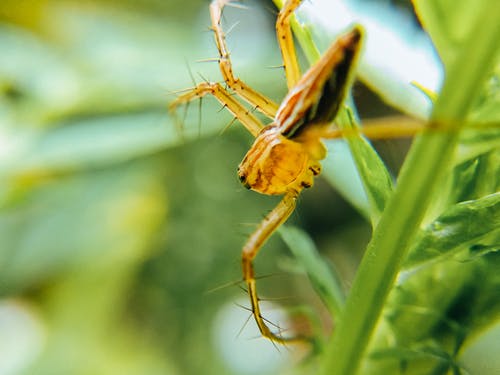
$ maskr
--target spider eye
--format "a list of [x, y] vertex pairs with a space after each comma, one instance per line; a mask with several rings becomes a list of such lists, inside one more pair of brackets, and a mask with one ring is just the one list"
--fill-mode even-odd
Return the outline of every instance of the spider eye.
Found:
[[250, 185], [248, 184], [246, 180], [246, 176], [242, 174], [238, 174], [238, 177], [240, 181], [244, 186], [245, 188], [250, 189]]

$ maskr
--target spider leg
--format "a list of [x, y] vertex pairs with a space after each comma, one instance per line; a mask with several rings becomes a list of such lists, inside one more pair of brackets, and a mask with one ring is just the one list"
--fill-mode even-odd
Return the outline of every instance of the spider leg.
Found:
[[[348, 132], [343, 136], [349, 136], [353, 133], [360, 133], [368, 138], [373, 140], [380, 139], [388, 139], [412, 137], [422, 132], [427, 129], [430, 130], [447, 131], [446, 127], [440, 128], [416, 119], [400, 116], [393, 116], [375, 119], [363, 120], [363, 127], [354, 127], [350, 129], [343, 129], [342, 132]], [[328, 139], [335, 135], [333, 129]]]
[[290, 22], [290, 18], [295, 10], [301, 4], [302, 0], [286, 0], [278, 15], [276, 23], [276, 32], [282, 56], [288, 88], [290, 89], [296, 85], [301, 76], [300, 70], [296, 54]]
[[169, 112], [175, 116], [176, 111], [178, 106], [186, 104], [195, 99], [200, 98], [208, 94], [213, 96], [237, 118], [255, 138], [264, 126], [249, 110], [236, 100], [234, 98], [227, 90], [218, 83], [208, 82], [201, 82], [193, 89], [181, 95], [174, 101], [169, 104]]
[[256, 289], [256, 282], [253, 264], [254, 259], [265, 242], [279, 226], [285, 222], [294, 210], [296, 205], [296, 200], [299, 194], [298, 191], [293, 190], [288, 192], [276, 207], [265, 217], [256, 230], [249, 238], [243, 248], [242, 255], [243, 278], [247, 286], [252, 308], [252, 313], [259, 329], [262, 335], [274, 342], [281, 343], [304, 340], [304, 337], [283, 337], [279, 334], [272, 332], [262, 316], [259, 303], [259, 300]]
[[366, 120], [363, 122], [364, 126], [341, 129], [336, 127], [327, 125], [323, 126], [310, 127], [301, 134], [299, 140], [308, 138], [315, 139], [319, 138], [328, 139], [333, 139], [364, 136], [372, 140], [412, 137], [422, 132], [427, 129], [447, 131], [447, 127], [433, 127], [418, 120], [413, 119], [400, 116], [388, 117], [378, 119]]
[[273, 118], [279, 106], [270, 99], [254, 90], [238, 78], [234, 76], [229, 52], [225, 40], [225, 35], [221, 26], [221, 20], [223, 8], [231, 3], [231, 0], [213, 0], [210, 5], [210, 13], [215, 40], [219, 54], [219, 65], [223, 78], [227, 85], [232, 90], [251, 105], [270, 118]]

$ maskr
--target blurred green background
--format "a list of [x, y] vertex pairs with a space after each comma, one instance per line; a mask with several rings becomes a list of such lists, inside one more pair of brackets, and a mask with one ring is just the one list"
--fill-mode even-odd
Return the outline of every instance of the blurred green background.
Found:
[[[204, 79], [221, 80], [216, 63], [198, 61], [216, 56], [206, 1], [141, 0], [111, 1], [2, 0], [0, 7], [0, 357], [0, 374], [262, 374], [288, 371], [300, 354], [278, 349], [258, 338], [252, 322], [244, 324], [250, 313], [237, 304], [247, 305], [246, 294], [236, 285], [209, 291], [240, 279], [240, 250], [246, 236], [277, 200], [244, 190], [236, 179], [236, 167], [253, 140], [238, 124], [220, 134], [231, 119], [212, 98], [203, 101], [201, 116], [197, 102], [189, 106], [182, 140], [167, 112], [166, 104], [174, 98], [173, 91], [193, 86], [190, 70], [196, 81]], [[237, 24], [228, 36], [237, 75], [279, 102], [287, 90], [274, 37], [274, 11], [271, 2], [252, 2], [247, 10], [227, 8], [225, 29]], [[317, 240], [320, 248], [340, 252], [343, 237], [357, 236], [347, 257], [340, 257], [345, 275], [350, 275], [359, 256], [353, 249], [361, 248], [369, 233], [366, 224], [337, 198], [332, 188], [321, 179], [313, 191], [304, 194], [293, 220], [302, 224]], [[261, 281], [263, 296], [284, 298], [280, 303], [292, 307], [304, 300], [321, 307], [304, 276], [293, 272], [294, 265], [279, 238], [274, 238], [257, 262], [259, 275], [273, 275]]]
[[[83, 0], [2, 0], [0, 4], [0, 374], [268, 374], [300, 372], [291, 368], [305, 355], [298, 350], [279, 349], [260, 339], [248, 317], [246, 294], [233, 282], [240, 281], [240, 250], [246, 236], [278, 199], [246, 191], [236, 179], [236, 168], [253, 139], [237, 124], [220, 134], [231, 119], [212, 98], [188, 106], [182, 138], [167, 113], [166, 104], [175, 98], [172, 92], [192, 86], [194, 80], [221, 80], [216, 63], [199, 61], [217, 56], [209, 26], [208, 1], [194, 0]], [[348, 285], [369, 235], [369, 225], [337, 195], [330, 185], [320, 178], [314, 188], [301, 196], [299, 207], [291, 220], [304, 228], [314, 239], [320, 249], [333, 261]], [[287, 91], [274, 34], [274, 9], [269, 1], [247, 2], [248, 9], [227, 9], [225, 28], [231, 30], [228, 41], [237, 75], [278, 102]], [[285, 306], [310, 305], [322, 313], [324, 308], [276, 235], [256, 262], [259, 275], [271, 275], [261, 281], [262, 294]], [[360, 86], [357, 95], [362, 115], [381, 115], [388, 109]], [[389, 164], [396, 170], [406, 142], [395, 142], [384, 151]], [[268, 316], [287, 327], [295, 323], [280, 319], [269, 305]]]

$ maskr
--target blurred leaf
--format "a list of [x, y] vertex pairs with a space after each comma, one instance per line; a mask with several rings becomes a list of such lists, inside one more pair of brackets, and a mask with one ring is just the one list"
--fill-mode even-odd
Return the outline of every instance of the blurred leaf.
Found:
[[[169, 68], [168, 64], [160, 64], [169, 57], [167, 48], [158, 48], [160, 41], [156, 39], [163, 34], [170, 35], [168, 27], [153, 29], [150, 24], [158, 21], [150, 18], [149, 28], [147, 20], [140, 22], [129, 22], [123, 14], [110, 18], [98, 17], [96, 9], [93, 13], [80, 8], [68, 9], [67, 4], [54, 8], [53, 21], [60, 27], [65, 27], [64, 39], [50, 42], [40, 36], [14, 26], [4, 26], [0, 24], [0, 42], [8, 53], [0, 62], [0, 82], [4, 81], [13, 86], [18, 93], [10, 109], [14, 121], [24, 127], [46, 127], [60, 120], [84, 114], [111, 113], [118, 111], [159, 107], [166, 101], [166, 89], [174, 68], [180, 74], [180, 66]], [[150, 39], [138, 37], [136, 27]], [[163, 37], [163, 44], [170, 42]], [[112, 72], [108, 69], [113, 66]]]
[[495, 70], [490, 78], [485, 83], [483, 90], [476, 103], [476, 105], [471, 114], [471, 119], [476, 122], [493, 123], [497, 123], [497, 130], [500, 122], [500, 54], [497, 58], [498, 62]]
[[[413, 0], [416, 11], [424, 27], [429, 33], [444, 64], [446, 70], [455, 63], [459, 51], [463, 49], [469, 35], [475, 33], [473, 21], [480, 16], [479, 11], [485, 7], [489, 9], [491, 15], [500, 14], [500, 3], [496, 2], [464, 0], [455, 1], [451, 0]], [[500, 86], [499, 82], [500, 64], [500, 54], [496, 52], [496, 64], [480, 95], [475, 99], [474, 107], [469, 118], [479, 122], [498, 122], [500, 118]], [[490, 47], [492, 51], [498, 51], [498, 44], [495, 40]], [[487, 67], [475, 66], [477, 70], [484, 71]], [[492, 17], [491, 21], [495, 22]]]
[[340, 279], [335, 273], [333, 268], [322, 259], [310, 237], [302, 230], [296, 227], [290, 226], [283, 226], [278, 230], [281, 236], [290, 249], [300, 265], [303, 267], [309, 278], [313, 287], [333, 315], [338, 315], [341, 313], [345, 298]]
[[[186, 127], [183, 131], [184, 138], [180, 136], [170, 118], [166, 118], [166, 114], [159, 112], [127, 114], [111, 116], [104, 116], [78, 121], [44, 132], [27, 131], [20, 133], [6, 135], [5, 143], [12, 144], [14, 149], [0, 161], [0, 175], [16, 175], [49, 170], [53, 171], [70, 170], [77, 168], [97, 167], [150, 154], [182, 143], [184, 139], [195, 139], [199, 137], [199, 130], [194, 126]], [[211, 120], [205, 119], [203, 126], [203, 135], [213, 132], [220, 128], [220, 124], [213, 116]]]
[[486, 129], [477, 128], [475, 129], [465, 129], [460, 136], [460, 142], [455, 160], [457, 164], [477, 157], [482, 154], [489, 152], [498, 155], [500, 151], [500, 125], [498, 128]]
[[[478, 1], [472, 0], [412, 0], [421, 21], [429, 33], [442, 59], [446, 65], [450, 64], [456, 57], [457, 50], [463, 48], [463, 44], [467, 37], [474, 33], [473, 24], [474, 20], [479, 16], [479, 12], [483, 5], [479, 3], [487, 4], [492, 13], [499, 14], [500, 8], [500, 4], [482, 0]], [[497, 48], [497, 46], [492, 45], [492, 48]]]
[[[348, 143], [364, 188], [370, 207], [370, 219], [373, 227], [377, 223], [393, 190], [392, 179], [383, 161], [367, 139], [361, 136], [347, 137], [347, 143]], [[354, 124], [354, 114], [348, 109], [341, 113], [337, 121], [342, 129], [350, 129], [360, 125]]]
[[[400, 361], [400, 368], [410, 368], [413, 373], [424, 373], [429, 375], [434, 374], [438, 375], [451, 369], [458, 370], [459, 366], [455, 358], [452, 357], [435, 342], [430, 341], [421, 343], [408, 348], [400, 347], [395, 347], [374, 352], [369, 356], [374, 360], [381, 361], [385, 360]], [[411, 362], [411, 367], [407, 364]], [[460, 371], [456, 374], [462, 374]], [[385, 369], [380, 372], [382, 374]]]
[[416, 82], [432, 91], [437, 91], [441, 84], [443, 73], [442, 68], [429, 39], [414, 21], [412, 13], [403, 11], [391, 3], [346, 1], [342, 0], [316, 0], [312, 2], [303, 2], [297, 13], [302, 25], [310, 30], [315, 40], [323, 51], [342, 32], [354, 23], [360, 23], [366, 30], [363, 52], [358, 69], [359, 78], [387, 103], [402, 112], [421, 119], [427, 119], [433, 105], [425, 94], [411, 83]]
[[35, 373], [39, 375], [66, 374], [83, 375], [108, 374], [140, 375], [145, 374], [158, 375], [179, 373], [172, 364], [172, 358], [167, 355], [144, 335], [143, 328], [130, 321], [127, 315], [130, 282], [142, 260], [139, 252], [133, 256], [116, 253], [112, 262], [81, 265], [59, 278], [53, 279], [50, 287], [45, 290], [43, 304], [43, 316], [47, 337], [42, 355], [35, 359], [22, 375], [29, 375]]
[[[343, 140], [330, 140], [325, 142], [329, 152], [323, 163], [323, 173], [328, 181], [338, 190], [345, 199], [358, 209], [361, 214], [371, 221], [373, 227], [375, 226], [393, 190], [392, 179], [384, 163], [376, 151], [367, 139], [361, 136], [353, 136]], [[338, 116], [337, 121], [340, 128], [347, 129], [358, 126], [353, 120], [350, 109], [346, 109]]]
[[322, 161], [323, 169], [322, 174], [326, 179], [342, 196], [347, 201], [354, 207], [368, 220], [370, 219], [370, 205], [365, 190], [354, 159], [347, 143], [345, 140], [329, 140], [324, 142], [328, 150], [326, 158]]
[[[116, 258], [143, 257], [137, 252], [144, 252], [148, 247], [148, 243], [157, 230], [165, 215], [166, 203], [165, 197], [154, 173], [146, 170], [128, 168], [120, 170], [89, 173], [78, 176], [35, 182], [24, 186], [22, 181], [0, 212], [0, 236], [2, 240], [2, 247], [0, 251], [0, 265], [3, 270], [1, 277], [1, 294], [5, 295], [54, 277], [60, 273], [96, 262], [103, 264], [113, 263]], [[20, 196], [16, 196], [21, 189], [25, 191]]]

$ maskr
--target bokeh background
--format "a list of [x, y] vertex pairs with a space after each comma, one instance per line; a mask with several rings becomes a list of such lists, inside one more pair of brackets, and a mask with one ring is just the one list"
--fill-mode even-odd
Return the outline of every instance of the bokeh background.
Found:
[[[245, 292], [236, 284], [240, 279], [240, 250], [246, 236], [278, 199], [252, 193], [239, 186], [235, 169], [253, 140], [238, 123], [225, 130], [231, 119], [211, 97], [180, 112], [184, 128], [180, 133], [167, 111], [167, 104], [175, 98], [175, 93], [205, 79], [221, 80], [216, 63], [203, 61], [217, 56], [209, 26], [208, 0], [1, 0], [0, 5], [0, 374], [72, 375], [99, 374], [252, 374], [299, 373], [303, 351], [277, 348], [259, 338], [248, 313]], [[369, 225], [321, 178], [313, 189], [303, 194], [291, 221], [307, 231], [325, 256], [332, 260], [348, 286], [370, 233]], [[275, 7], [268, 1], [247, 1], [248, 9], [227, 8], [225, 26], [237, 76], [278, 102], [287, 91], [274, 34]], [[257, 262], [263, 296], [274, 301], [267, 306], [268, 317], [286, 327], [301, 323], [285, 320], [278, 307], [308, 305], [321, 317], [324, 309], [278, 236], [274, 236]], [[360, 84], [354, 91], [362, 116], [381, 116], [392, 111]], [[393, 171], [397, 171], [409, 140], [382, 142], [380, 150]], [[411, 9], [406, 2], [394, 2], [403, 12]], [[321, 322], [327, 330], [331, 321]]]
[[[213, 99], [204, 100], [202, 114], [196, 102], [189, 107], [182, 139], [167, 113], [167, 103], [176, 97], [171, 92], [193, 86], [191, 78], [221, 80], [216, 63], [196, 61], [216, 56], [206, 1], [15, 1], [2, 1], [0, 8], [0, 89], [1, 210], [0, 215], [0, 280], [1, 374], [180, 374], [271, 373], [288, 362], [287, 355], [257, 338], [251, 323], [244, 326], [249, 313], [237, 304], [246, 304], [246, 295], [236, 284], [210, 291], [240, 279], [240, 250], [246, 236], [277, 200], [246, 191], [236, 179], [236, 168], [252, 139], [237, 123], [221, 135], [230, 118]], [[246, 11], [228, 8], [226, 13], [228, 29], [238, 21], [229, 38], [237, 74], [278, 101], [287, 92], [282, 71], [274, 37], [274, 10], [270, 2], [253, 2]], [[290, 297], [286, 303], [292, 304], [306, 278], [289, 276], [278, 265], [286, 254], [284, 245], [275, 238], [259, 261], [259, 274], [276, 274], [261, 283], [267, 297]], [[321, 181], [314, 194], [305, 194], [294, 220], [325, 228], [334, 236], [332, 221], [321, 216], [337, 212], [344, 225], [350, 221], [339, 212], [332, 189]]]

